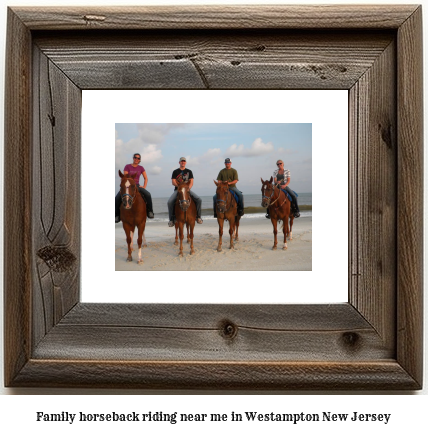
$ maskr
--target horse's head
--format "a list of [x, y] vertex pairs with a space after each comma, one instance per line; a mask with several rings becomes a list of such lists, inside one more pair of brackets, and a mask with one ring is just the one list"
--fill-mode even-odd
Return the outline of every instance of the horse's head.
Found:
[[179, 183], [177, 187], [177, 191], [179, 203], [179, 205], [183, 212], [186, 212], [190, 205], [191, 201], [189, 185], [189, 181], [186, 181]]
[[268, 180], [264, 181], [261, 177], [262, 186], [261, 190], [262, 194], [262, 200], [261, 205], [266, 208], [268, 207], [274, 194], [274, 185], [272, 184], [273, 178], [272, 176], [268, 182]]
[[227, 200], [229, 192], [229, 186], [227, 181], [217, 181], [219, 182], [214, 181], [217, 187], [216, 191], [217, 199], [216, 201], [217, 211], [221, 213], [226, 212], [227, 206]]
[[120, 188], [120, 192], [122, 200], [122, 204], [125, 209], [131, 209], [137, 192], [137, 188], [135, 180], [135, 174], [131, 175], [128, 174], [124, 175], [119, 169], [119, 175], [121, 179]]

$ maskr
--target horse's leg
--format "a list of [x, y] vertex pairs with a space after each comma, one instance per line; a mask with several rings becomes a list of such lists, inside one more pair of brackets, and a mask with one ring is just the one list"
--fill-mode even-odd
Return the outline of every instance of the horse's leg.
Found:
[[183, 231], [184, 222], [181, 221], [178, 223], [179, 229], [180, 247], [179, 252], [179, 256], [183, 256], [183, 240], [184, 236]]
[[292, 228], [294, 220], [294, 216], [290, 216], [289, 220], [290, 224], [289, 229], [289, 239], [291, 242], [292, 238]]
[[272, 216], [272, 213], [271, 216], [271, 221], [273, 226], [274, 240], [274, 244], [272, 250], [276, 250], [277, 248], [277, 219]]
[[235, 216], [235, 241], [238, 241], [239, 240], [238, 235], [239, 224], [240, 220], [240, 216], [236, 215], [238, 216]]
[[230, 240], [230, 244], [229, 249], [233, 249], [234, 248], [233, 241], [234, 234], [235, 228], [235, 218], [233, 217], [229, 219], [229, 228]]
[[132, 260], [132, 232], [130, 226], [124, 223], [123, 222], [123, 226], [126, 236], [126, 240], [128, 247], [128, 253], [127, 262], [131, 262]]
[[190, 224], [186, 223], [187, 235], [187, 243], [191, 242], [189, 232], [189, 225]]
[[284, 241], [283, 250], [287, 250], [287, 238], [289, 231], [288, 220], [289, 222], [289, 217], [290, 216], [286, 215], [283, 221], [283, 227]]
[[178, 245], [178, 223], [176, 220], [175, 225], [175, 240], [174, 245]]
[[222, 250], [222, 241], [223, 231], [224, 219], [218, 218], [219, 230], [219, 240], [217, 250], [219, 252], [223, 251]]
[[193, 246], [194, 231], [195, 221], [192, 221], [194, 222], [190, 224], [190, 254], [193, 255], [194, 253], [194, 244]]
[[144, 235], [145, 225], [145, 221], [141, 223], [140, 223], [138, 227], [138, 237], [137, 241], [138, 247], [138, 263], [139, 265], [143, 264], [142, 253], [142, 243]]

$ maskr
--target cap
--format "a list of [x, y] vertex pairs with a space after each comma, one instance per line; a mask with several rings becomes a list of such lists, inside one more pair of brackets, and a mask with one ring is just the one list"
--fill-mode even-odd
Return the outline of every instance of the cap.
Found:
[[181, 157], [179, 160], [181, 163], [181, 161], [185, 161], [186, 163], [186, 158], [185, 157]]
[[227, 163], [231, 163], [231, 162], [230, 158], [226, 158], [225, 161], [225, 165]]

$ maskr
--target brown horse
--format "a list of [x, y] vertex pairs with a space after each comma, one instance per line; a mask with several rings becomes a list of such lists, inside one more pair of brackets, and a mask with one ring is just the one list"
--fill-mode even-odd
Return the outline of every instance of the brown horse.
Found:
[[229, 189], [228, 182], [226, 181], [220, 181], [218, 182], [214, 181], [217, 187], [216, 192], [217, 197], [216, 206], [217, 217], [219, 228], [219, 240], [217, 249], [218, 253], [222, 251], [222, 241], [224, 221], [225, 219], [229, 221], [230, 249], [234, 249], [233, 238], [235, 234], [235, 241], [238, 241], [238, 233], [240, 218], [237, 212], [237, 203]]
[[175, 213], [176, 221], [175, 225], [176, 229], [176, 245], [177, 243], [177, 227], [179, 232], [180, 244], [179, 256], [183, 256], [183, 252], [184, 224], [186, 224], [188, 239], [190, 239], [190, 255], [194, 254], [194, 247], [193, 243], [194, 233], [194, 229], [196, 218], [196, 205], [190, 194], [189, 181], [185, 181], [178, 184], [177, 191], [177, 199], [175, 205]]
[[[292, 230], [289, 230], [290, 208], [290, 201], [285, 193], [280, 188], [276, 188], [272, 183], [273, 179], [272, 176], [268, 182], [261, 179], [262, 185], [262, 206], [266, 208], [269, 207], [270, 218], [273, 226], [274, 240], [273, 250], [277, 250], [277, 224], [278, 220], [282, 220], [283, 224], [282, 226], [284, 237], [283, 251], [287, 249], [287, 237]], [[294, 215], [291, 221], [291, 226], [294, 219]]]
[[133, 241], [133, 237], [136, 226], [138, 229], [138, 238], [137, 242], [139, 250], [138, 253], [138, 265], [143, 263], [141, 250], [142, 246], [146, 247], [147, 246], [144, 235], [147, 215], [145, 202], [142, 197], [136, 185], [135, 179], [135, 175], [124, 175], [119, 169], [119, 175], [121, 179], [120, 190], [122, 201], [120, 209], [120, 216], [126, 236], [126, 240], [128, 245], [128, 255], [127, 260], [128, 262], [132, 261]]

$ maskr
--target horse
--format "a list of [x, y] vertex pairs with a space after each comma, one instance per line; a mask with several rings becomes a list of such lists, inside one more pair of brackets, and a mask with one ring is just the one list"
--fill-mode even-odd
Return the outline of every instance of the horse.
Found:
[[272, 176], [269, 181], [264, 181], [261, 177], [262, 187], [262, 201], [261, 205], [266, 208], [269, 207], [270, 218], [273, 226], [274, 240], [274, 244], [272, 250], [277, 250], [277, 224], [278, 220], [282, 220], [283, 224], [282, 226], [284, 237], [283, 251], [287, 249], [287, 237], [289, 234], [291, 240], [291, 229], [289, 229], [289, 218], [291, 227], [295, 216], [290, 215], [290, 208], [291, 204], [286, 194], [280, 188], [276, 188], [272, 183], [273, 179]]
[[235, 235], [235, 241], [239, 241], [238, 233], [240, 218], [237, 211], [237, 203], [229, 190], [228, 181], [222, 181], [216, 182], [214, 179], [214, 182], [217, 187], [216, 192], [217, 198], [216, 202], [217, 212], [217, 219], [219, 227], [219, 240], [217, 249], [218, 253], [222, 251], [222, 242], [224, 219], [229, 220], [230, 249], [234, 249], [233, 239]]
[[143, 264], [141, 248], [147, 246], [144, 234], [147, 216], [146, 205], [140, 193], [135, 181], [135, 174], [131, 175], [124, 175], [119, 169], [119, 175], [121, 179], [120, 192], [122, 201], [120, 209], [120, 217], [122, 221], [128, 247], [128, 253], [127, 262], [132, 262], [133, 238], [136, 226], [138, 229], [138, 237], [137, 242], [139, 250], [138, 253], [138, 264]]
[[179, 233], [180, 243], [179, 256], [183, 256], [183, 243], [184, 233], [183, 235], [184, 224], [186, 224], [187, 232], [187, 241], [190, 242], [190, 254], [194, 255], [194, 247], [193, 243], [194, 233], [194, 229], [196, 218], [196, 203], [192, 199], [190, 194], [189, 181], [183, 181], [177, 185], [177, 199], [175, 205], [175, 213], [176, 221], [175, 225], [176, 229], [176, 242], [173, 244], [178, 245], [177, 236], [177, 228]]

